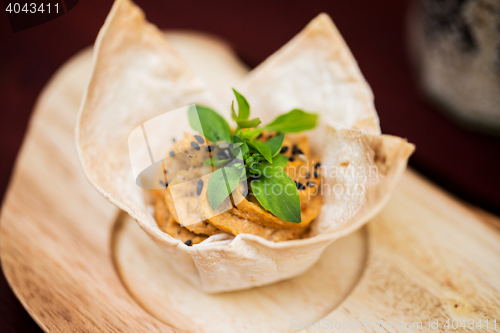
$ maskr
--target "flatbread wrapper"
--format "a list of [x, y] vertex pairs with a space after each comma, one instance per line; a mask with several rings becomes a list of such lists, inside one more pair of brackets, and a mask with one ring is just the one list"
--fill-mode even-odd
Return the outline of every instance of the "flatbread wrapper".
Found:
[[[338, 191], [324, 194], [321, 215], [312, 223], [311, 238], [279, 242], [272, 242], [251, 234], [240, 234], [235, 237], [223, 233], [212, 236], [201, 243], [190, 247], [160, 230], [154, 218], [153, 204], [134, 181], [127, 143], [129, 134], [143, 123], [166, 112], [195, 103], [212, 107], [229, 120], [230, 116], [231, 89], [227, 87], [228, 97], [220, 101], [187, 66], [156, 27], [145, 21], [144, 13], [129, 0], [116, 0], [95, 42], [92, 70], [83, 98], [76, 125], [76, 144], [83, 169], [90, 182], [104, 197], [130, 215], [165, 252], [164, 261], [206, 292], [222, 292], [264, 285], [301, 274], [311, 267], [330, 243], [360, 227], [379, 211], [387, 201], [415, 148], [404, 139], [380, 134], [378, 117], [373, 104], [373, 96], [348, 48], [327, 14], [320, 14], [287, 44], [245, 77], [237, 86], [251, 104], [253, 116], [267, 121], [293, 108], [300, 108], [320, 115], [318, 128], [308, 133], [313, 151], [322, 158], [324, 171], [359, 168], [359, 172], [340, 172], [334, 175], [324, 174], [326, 183]], [[186, 119], [180, 119], [163, 129], [166, 151], [172, 137], [188, 129]], [[363, 188], [357, 192], [339, 191], [340, 188]]]

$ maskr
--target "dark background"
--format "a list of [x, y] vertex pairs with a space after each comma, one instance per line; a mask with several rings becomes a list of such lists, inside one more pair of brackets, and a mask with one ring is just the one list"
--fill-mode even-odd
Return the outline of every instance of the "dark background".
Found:
[[[297, 33], [319, 12], [327, 12], [333, 19], [350, 47], [374, 93], [383, 132], [407, 138], [418, 147], [410, 161], [410, 165], [438, 184], [465, 200], [498, 214], [500, 209], [500, 138], [471, 132], [455, 124], [433, 108], [419, 93], [408, 59], [406, 32], [406, 22], [409, 0], [396, 0], [254, 1], [181, 1], [177, 0], [157, 1], [136, 0], [136, 3], [144, 9], [149, 20], [163, 29], [189, 29], [202, 30], [222, 37], [229, 41], [243, 60], [252, 68], [257, 65]], [[13, 34], [4, 11], [0, 16], [0, 202], [5, 194], [15, 159], [27, 127], [30, 115], [38, 94], [56, 70], [73, 55], [83, 48], [92, 44], [111, 6], [112, 1], [80, 0], [77, 6], [61, 17], [37, 27]], [[0, 331], [5, 332], [41, 332], [11, 292], [4, 278], [0, 275]]]

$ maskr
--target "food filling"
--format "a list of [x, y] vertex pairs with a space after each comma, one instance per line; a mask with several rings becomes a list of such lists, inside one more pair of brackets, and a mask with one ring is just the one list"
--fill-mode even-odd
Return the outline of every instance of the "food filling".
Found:
[[[228, 153], [216, 145], [206, 145], [204, 149], [193, 151], [189, 148], [198, 143], [199, 135], [190, 135], [186, 133], [185, 138], [175, 143], [168, 152], [169, 160], [179, 170], [166, 175], [168, 184], [165, 189], [155, 189], [155, 217], [158, 225], [161, 230], [189, 245], [200, 243], [210, 236], [218, 233], [225, 232], [236, 236], [241, 233], [254, 234], [273, 241], [282, 241], [306, 237], [309, 226], [319, 213], [321, 208], [321, 197], [319, 189], [321, 182], [320, 161], [311, 157], [307, 136], [299, 134], [285, 135], [280, 153], [286, 157], [287, 161], [283, 171], [294, 181], [300, 200], [301, 223], [294, 223], [282, 220], [263, 208], [254, 195], [250, 184], [254, 177], [247, 178], [248, 195], [242, 200], [226, 211], [219, 214], [213, 214], [207, 198], [208, 183], [200, 180], [196, 182], [186, 182], [186, 179], [194, 179], [205, 175], [209, 177], [219, 167], [203, 166], [203, 162], [210, 157], [209, 149], [214, 157]], [[178, 217], [177, 210], [183, 210], [186, 215], [199, 215], [199, 219], [203, 218], [204, 212], [209, 211], [209, 215], [215, 215], [196, 223], [183, 225]], [[184, 184], [181, 188], [185, 193], [180, 201], [177, 197], [175, 204], [169, 186]], [[257, 140], [264, 143], [276, 136], [276, 132], [263, 132]], [[158, 182], [165, 184], [164, 177], [160, 175]], [[273, 195], [272, 188], [267, 195]]]
[[252, 234], [277, 242], [307, 237], [310, 224], [319, 214], [322, 202], [320, 192], [321, 179], [321, 162], [312, 156], [307, 136], [297, 133], [314, 128], [318, 116], [296, 109], [280, 116], [268, 125], [262, 126], [259, 118], [249, 119], [250, 107], [245, 98], [234, 89], [239, 108], [239, 113], [232, 107], [236, 127], [231, 129], [225, 120], [213, 110], [198, 106], [188, 111], [189, 122], [196, 134], [185, 133], [183, 139], [173, 143], [167, 153], [157, 179], [160, 188], [155, 190], [155, 218], [160, 229], [188, 245], [198, 244], [211, 236], [224, 232], [235, 236], [241, 233]]

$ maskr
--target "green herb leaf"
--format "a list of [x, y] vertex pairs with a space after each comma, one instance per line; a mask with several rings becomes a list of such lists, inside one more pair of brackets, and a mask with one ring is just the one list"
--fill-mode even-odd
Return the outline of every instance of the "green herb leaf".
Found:
[[263, 161], [259, 163], [246, 163], [249, 167], [248, 171], [259, 176], [266, 175], [264, 176], [270, 177], [269, 171], [274, 172], [278, 169], [284, 169], [288, 163], [288, 158], [281, 154], [277, 154], [273, 159], [271, 164], [267, 161]]
[[205, 136], [208, 140], [213, 142], [222, 141], [231, 142], [231, 133], [229, 125], [224, 118], [215, 111], [206, 107], [196, 105], [195, 107], [191, 107], [188, 111], [188, 117], [190, 125], [194, 130]]
[[250, 128], [258, 126], [261, 122], [260, 118], [254, 118], [250, 120], [235, 120], [239, 128]]
[[209, 159], [204, 161], [203, 166], [207, 166], [208, 165], [217, 167], [228, 163], [232, 160], [230, 159], [219, 159], [216, 155], [213, 159]]
[[277, 135], [279, 136], [274, 137], [266, 142], [266, 145], [271, 149], [271, 153], [273, 157], [277, 155], [280, 152], [284, 138], [284, 134]]
[[232, 101], [231, 108], [231, 116], [234, 121], [237, 121], [238, 120], [238, 116], [234, 107], [234, 101]]
[[244, 168], [244, 164], [242, 163], [237, 162], [239, 163], [234, 163], [232, 166], [238, 169], [240, 169]]
[[216, 170], [211, 176], [208, 183], [207, 193], [209, 202], [213, 210], [217, 209], [220, 205], [236, 188], [239, 183], [242, 176], [246, 169], [240, 169], [230, 166], [228, 167], [224, 167]]
[[260, 177], [259, 179], [251, 181], [251, 187], [254, 195], [263, 207], [282, 220], [295, 223], [301, 223], [301, 215], [300, 200], [297, 188], [295, 182], [283, 171], [276, 170], [274, 173], [270, 171], [271, 177]]
[[288, 163], [288, 158], [281, 154], [277, 154], [273, 159], [271, 164], [267, 161], [262, 161], [258, 167], [257, 168], [263, 171], [267, 168], [272, 166], [274, 168], [285, 168]]
[[252, 129], [247, 129], [239, 132], [238, 134], [242, 139], [247, 140], [252, 140], [256, 138], [262, 132], [262, 128], [250, 128]]
[[[233, 141], [235, 144], [239, 144], [239, 146], [238, 148], [234, 148], [234, 145], [233, 148], [231, 150], [232, 155], [243, 160], [247, 154], [248, 154], [249, 150], [248, 146], [244, 140], [239, 137], [235, 135], [233, 137]], [[240, 153], [242, 158], [241, 158], [237, 155]]]
[[274, 157], [273, 158], [273, 166], [278, 167], [285, 168], [289, 161], [287, 156], [280, 154], [279, 154]]
[[238, 113], [237, 115], [234, 109], [234, 101], [233, 103], [232, 112], [234, 121], [241, 120], [246, 120], [249, 118], [250, 112], [250, 107], [247, 101], [243, 95], [242, 95], [233, 88], [234, 89], [232, 89], [236, 97], [238, 104]]
[[317, 114], [308, 113], [299, 109], [295, 109], [287, 113], [279, 116], [269, 124], [261, 128], [268, 131], [274, 131], [284, 133], [295, 133], [312, 129], [316, 126], [317, 118], [318, 118]]
[[271, 163], [272, 163], [272, 153], [270, 148], [264, 143], [260, 141], [247, 141], [248, 145], [253, 148], [257, 151], [261, 153], [264, 158]]

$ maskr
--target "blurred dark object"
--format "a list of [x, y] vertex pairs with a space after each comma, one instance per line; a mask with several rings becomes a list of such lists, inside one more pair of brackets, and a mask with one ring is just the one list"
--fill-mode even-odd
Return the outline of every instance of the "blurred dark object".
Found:
[[[405, 27], [409, 1], [384, 0], [318, 1], [254, 1], [250, 2], [222, 1], [155, 1], [137, 0], [138, 5], [144, 9], [149, 20], [163, 29], [187, 29], [202, 30], [224, 38], [230, 42], [241, 57], [251, 66], [257, 65], [289, 40], [320, 12], [326, 12], [332, 17], [353, 53], [373, 90], [383, 132], [407, 138], [418, 147], [410, 164], [438, 184], [474, 204], [500, 214], [500, 156], [500, 139], [469, 132], [449, 121], [421, 98], [409, 65]], [[4, 196], [15, 158], [23, 138], [30, 114], [41, 90], [56, 70], [74, 54], [93, 43], [113, 1], [83, 0], [70, 12], [45, 24], [17, 33], [12, 32], [5, 13], [0, 13], [0, 116], [0, 198]], [[8, 332], [42, 332], [27, 324], [27, 316], [5, 283], [0, 285], [2, 306], [13, 311], [0, 311], [0, 328], [9, 327]], [[37, 166], [33, 164], [33, 176], [36, 177]]]
[[442, 110], [468, 128], [500, 135], [500, 0], [415, 0], [412, 6], [409, 19], [409, 30], [411, 51], [423, 92]]

